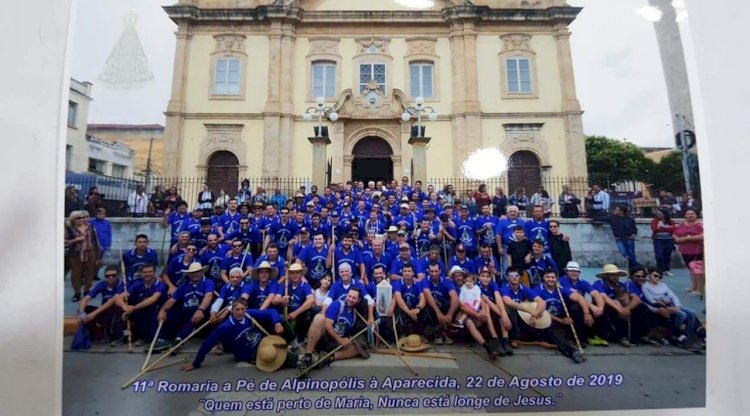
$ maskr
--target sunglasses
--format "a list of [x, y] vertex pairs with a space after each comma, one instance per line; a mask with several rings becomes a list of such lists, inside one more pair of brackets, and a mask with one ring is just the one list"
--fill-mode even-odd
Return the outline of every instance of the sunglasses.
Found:
[[197, 249], [195, 248], [186, 248], [185, 252], [186, 251], [197, 251]]
[[661, 274], [659, 273], [653, 273], [650, 275], [657, 277], [661, 277]]
[[401, 248], [400, 251], [410, 251], [410, 249], [408, 248]]

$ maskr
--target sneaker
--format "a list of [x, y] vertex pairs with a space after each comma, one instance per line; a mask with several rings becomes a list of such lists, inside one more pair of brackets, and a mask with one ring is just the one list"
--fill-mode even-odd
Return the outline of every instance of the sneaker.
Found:
[[72, 298], [72, 302], [76, 303], [80, 301], [80, 295], [78, 294], [74, 294]]
[[513, 349], [511, 347], [511, 342], [506, 338], [502, 338], [504, 339], [500, 339], [500, 345], [503, 350], [504, 350], [505, 354], [505, 355], [509, 356], [514, 355]]
[[437, 345], [443, 345], [443, 339], [441, 335], [436, 335], [434, 342]]
[[312, 362], [312, 356], [309, 354], [305, 354], [307, 355], [303, 356], [298, 366], [298, 371], [299, 369], [300, 374], [297, 378], [306, 378], [309, 374], [309, 372], [302, 374], [301, 373], [305, 371], [311, 366]]
[[448, 336], [447, 335], [443, 335], [444, 340], [446, 345], [452, 345], [454, 342], [454, 340]]
[[117, 347], [115, 346], [125, 345], [123, 344], [127, 343], [127, 336], [123, 336], [119, 338], [112, 341], [110, 344], [111, 347]]
[[644, 345], [645, 344], [655, 346], [661, 346], [661, 343], [658, 341], [646, 336], [645, 336], [640, 339], [640, 344]]
[[586, 359], [584, 355], [579, 351], [575, 351], [572, 355], [571, 357], [575, 363], [580, 363], [585, 361]]
[[588, 338], [588, 344], [594, 346], [608, 346], [608, 342], [605, 340], [597, 336], [593, 336], [595, 337]]
[[628, 339], [623, 337], [623, 338], [620, 339], [620, 345], [627, 348], [631, 347], [632, 345]]
[[489, 343], [490, 342], [485, 342], [483, 345], [488, 354], [489, 358], [492, 360], [494, 360], [498, 358], [498, 352], [493, 349]]
[[453, 327], [461, 329], [464, 328], [464, 325], [462, 321], [457, 320], [452, 323], [452, 325]]
[[693, 341], [685, 344], [685, 349], [692, 352], [698, 353], [701, 351], [702, 347], [700, 341], [695, 340]]
[[172, 343], [166, 340], [162, 339], [157, 339], [156, 343], [154, 345], [153, 351], [156, 352], [160, 352], [169, 349], [172, 345]]
[[[362, 341], [361, 338], [359, 338], [352, 341], [352, 343], [357, 350], [358, 351], [359, 355], [366, 359], [370, 359], [370, 354], [368, 350], [367, 352], [366, 345], [366, 341]], [[333, 355], [329, 356], [333, 358]]]
[[493, 338], [486, 342], [490, 348], [497, 353], [498, 356], [501, 357], [506, 356], [505, 351], [502, 347], [498, 338]]

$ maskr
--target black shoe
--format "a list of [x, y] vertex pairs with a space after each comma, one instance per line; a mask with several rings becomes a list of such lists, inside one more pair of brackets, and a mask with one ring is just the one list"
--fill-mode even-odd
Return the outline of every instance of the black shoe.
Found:
[[586, 359], [584, 355], [579, 351], [575, 351], [572, 355], [571, 357], [575, 363], [580, 363], [585, 361]]
[[[362, 338], [358, 338], [351, 342], [357, 350], [360, 356], [361, 356], [366, 359], [370, 359], [370, 354], [367, 350], [367, 348], [366, 341], [363, 341]], [[333, 355], [330, 356], [333, 357]]]
[[312, 362], [312, 357], [310, 354], [306, 354], [302, 359], [299, 365], [298, 364], [298, 369], [301, 375], [297, 377], [300, 378], [305, 378], [308, 376], [309, 372], [302, 374], [301, 373], [305, 371], [311, 366]]
[[499, 357], [502, 357], [506, 355], [506, 353], [501, 344], [498, 338], [493, 338], [488, 341], [488, 345], [496, 352]]
[[498, 354], [496, 350], [493, 349], [489, 342], [485, 342], [483, 345], [488, 354], [489, 358], [492, 360], [494, 360], [498, 358]]
[[503, 349], [506, 356], [510, 356], [515, 354], [514, 353], [512, 347], [511, 347], [509, 339], [506, 338], [500, 339], [500, 345], [502, 349]]
[[80, 301], [80, 295], [78, 294], [74, 294], [72, 298], [72, 302], [76, 303]]

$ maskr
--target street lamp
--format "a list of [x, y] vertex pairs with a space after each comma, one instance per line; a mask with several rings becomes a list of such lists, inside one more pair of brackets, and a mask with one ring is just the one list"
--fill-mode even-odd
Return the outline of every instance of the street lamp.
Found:
[[408, 122], [414, 114], [417, 116], [417, 134], [413, 137], [424, 137], [424, 130], [422, 126], [422, 115], [427, 113], [429, 121], [434, 121], [437, 119], [438, 115], [432, 107], [424, 106], [424, 98], [420, 96], [416, 98], [416, 107], [406, 107], [401, 117], [403, 121]]
[[327, 137], [327, 134], [323, 135], [322, 123], [322, 119], [324, 115], [333, 122], [336, 122], [338, 118], [338, 114], [333, 107], [326, 107], [324, 104], [324, 97], [317, 97], [316, 101], [317, 103], [317, 107], [308, 107], [303, 116], [304, 121], [311, 121], [314, 114], [318, 116], [318, 124], [317, 128], [315, 132], [316, 133], [315, 137]]

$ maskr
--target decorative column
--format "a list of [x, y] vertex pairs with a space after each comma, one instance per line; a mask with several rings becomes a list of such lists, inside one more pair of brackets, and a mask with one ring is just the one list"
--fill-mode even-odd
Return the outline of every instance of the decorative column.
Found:
[[413, 149], [413, 169], [412, 176], [413, 182], [420, 181], [425, 185], [427, 178], [426, 146], [432, 138], [428, 137], [411, 137], [409, 140], [409, 144], [411, 144]]
[[343, 183], [347, 181], [352, 179], [352, 162], [354, 157], [351, 155], [344, 155], [343, 158], [343, 167], [344, 165], [343, 174], [343, 181], [340, 183]]
[[164, 157], [165, 165], [165, 174], [174, 177], [183, 176], [180, 163], [182, 159], [183, 125], [185, 106], [185, 89], [187, 82], [187, 69], [189, 58], [190, 41], [192, 36], [186, 23], [179, 25], [176, 34], [176, 43], [173, 74], [171, 96], [167, 106], [165, 128], [165, 152]]
[[313, 148], [312, 155], [313, 155], [312, 166], [313, 171], [312, 176], [312, 184], [321, 189], [328, 185], [326, 182], [326, 157], [327, 153], [326, 148], [331, 142], [330, 138], [326, 137], [308, 137], [309, 142], [312, 144]]

